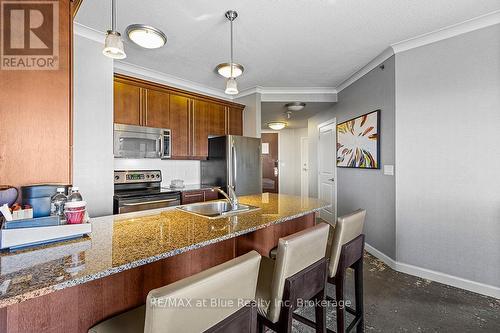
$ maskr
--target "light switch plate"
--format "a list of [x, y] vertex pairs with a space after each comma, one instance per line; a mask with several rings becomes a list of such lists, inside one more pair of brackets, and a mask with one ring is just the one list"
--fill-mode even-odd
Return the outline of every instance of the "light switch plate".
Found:
[[394, 165], [384, 165], [384, 175], [388, 175], [393, 176], [394, 174]]

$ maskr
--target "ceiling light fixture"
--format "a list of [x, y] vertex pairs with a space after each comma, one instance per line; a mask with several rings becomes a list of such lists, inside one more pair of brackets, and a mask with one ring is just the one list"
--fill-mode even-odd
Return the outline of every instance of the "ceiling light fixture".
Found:
[[166, 35], [160, 30], [154, 27], [142, 24], [132, 24], [127, 27], [126, 32], [129, 39], [136, 44], [144, 48], [150, 49], [154, 49], [159, 48], [165, 45], [167, 41]]
[[268, 125], [268, 127], [274, 130], [281, 130], [285, 128], [287, 124], [284, 122], [270, 122], [266, 125]]
[[[230, 63], [222, 63], [218, 65], [217, 64], [216, 70], [218, 74], [226, 78], [230, 78], [231, 76], [231, 68]], [[243, 74], [244, 68], [241, 64], [233, 63], [233, 69], [232, 67], [233, 72], [233, 76], [234, 78], [238, 77]]]
[[216, 68], [217, 72], [222, 76], [227, 78], [226, 85], [225, 93], [229, 95], [235, 95], [239, 93], [236, 82], [235, 78], [243, 73], [243, 66], [239, 64], [235, 64], [233, 61], [233, 22], [238, 16], [237, 12], [233, 10], [229, 10], [225, 13], [225, 17], [230, 21], [230, 62], [228, 63], [219, 64]]
[[285, 107], [290, 111], [299, 111], [303, 109], [306, 105], [306, 103], [302, 102], [293, 102], [285, 104]]
[[122, 59], [126, 58], [126, 53], [125, 55], [124, 49], [123, 42], [121, 38], [121, 34], [116, 30], [116, 0], [112, 0], [112, 29], [107, 31], [104, 48], [102, 52], [106, 56], [115, 59]]

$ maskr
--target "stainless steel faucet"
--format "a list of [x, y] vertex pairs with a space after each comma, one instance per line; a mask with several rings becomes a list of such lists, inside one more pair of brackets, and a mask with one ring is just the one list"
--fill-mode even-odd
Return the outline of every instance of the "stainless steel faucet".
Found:
[[237, 210], [239, 205], [238, 199], [233, 186], [228, 185], [228, 190], [229, 194], [228, 194], [221, 189], [219, 188], [212, 188], [212, 191], [217, 191], [223, 195], [231, 205], [232, 210]]

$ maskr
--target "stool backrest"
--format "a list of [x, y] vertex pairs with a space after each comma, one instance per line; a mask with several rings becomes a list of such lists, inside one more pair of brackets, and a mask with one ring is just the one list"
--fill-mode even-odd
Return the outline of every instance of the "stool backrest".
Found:
[[275, 323], [279, 317], [285, 282], [286, 279], [316, 262], [325, 256], [326, 247], [328, 238], [329, 225], [322, 223], [318, 225], [279, 239], [276, 258], [273, 275], [272, 285], [271, 304], [269, 305], [268, 318]]
[[332, 277], [336, 275], [338, 265], [342, 246], [358, 236], [362, 234], [366, 214], [365, 210], [360, 209], [349, 214], [339, 217], [333, 232], [332, 244], [329, 250], [330, 263], [329, 264], [329, 276]]
[[[261, 256], [254, 250], [246, 254], [197, 274], [158, 289], [151, 290], [147, 296], [144, 333], [188, 332], [203, 332], [242, 308], [243, 304], [238, 299], [251, 301], [255, 299], [256, 287]], [[218, 301], [220, 303], [215, 305], [212, 300]], [[201, 303], [204, 299], [205, 304]]]

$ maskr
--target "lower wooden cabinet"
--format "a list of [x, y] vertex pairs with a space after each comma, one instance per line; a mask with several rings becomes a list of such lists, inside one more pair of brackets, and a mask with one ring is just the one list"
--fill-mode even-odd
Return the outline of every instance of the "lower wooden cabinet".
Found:
[[217, 200], [218, 198], [218, 192], [214, 191], [210, 189], [206, 189], [202, 190], [190, 191], [182, 192], [181, 197], [181, 205], [188, 204], [202, 202], [213, 200]]

